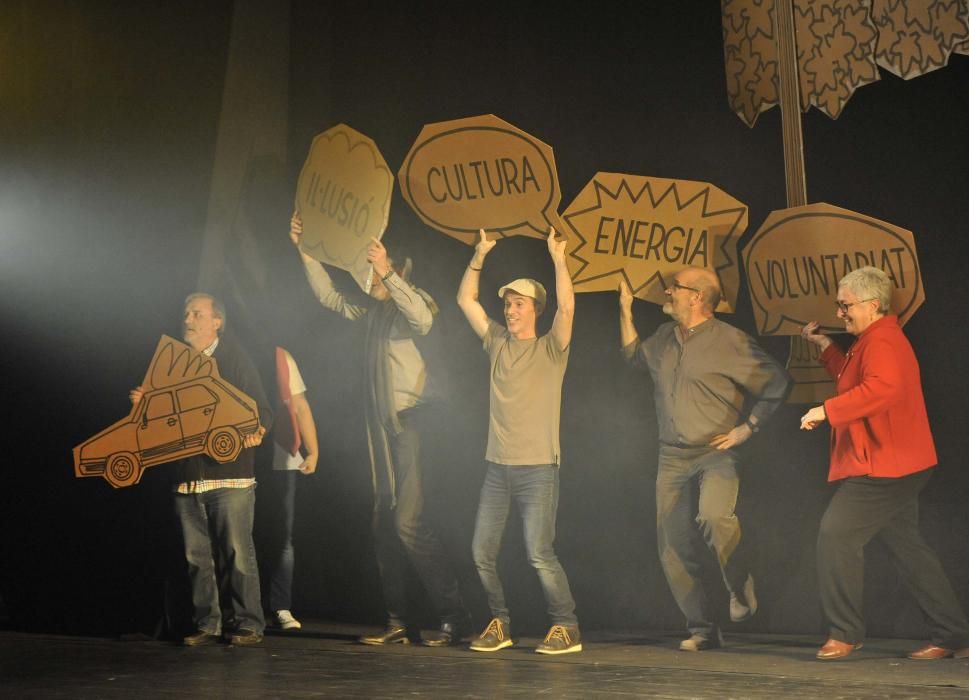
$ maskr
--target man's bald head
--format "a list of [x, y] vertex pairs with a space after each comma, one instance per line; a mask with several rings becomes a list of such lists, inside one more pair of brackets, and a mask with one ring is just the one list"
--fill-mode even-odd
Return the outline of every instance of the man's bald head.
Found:
[[682, 283], [699, 291], [705, 310], [713, 313], [721, 300], [722, 293], [719, 280], [716, 274], [707, 268], [693, 267], [688, 267], [678, 273], [678, 277]]

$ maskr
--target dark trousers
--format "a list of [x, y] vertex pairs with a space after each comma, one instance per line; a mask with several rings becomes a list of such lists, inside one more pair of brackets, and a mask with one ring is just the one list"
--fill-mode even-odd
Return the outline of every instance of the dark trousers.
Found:
[[[663, 445], [660, 449], [656, 488], [658, 550], [663, 570], [677, 604], [687, 619], [687, 626], [691, 634], [712, 635], [717, 629], [702, 583], [703, 560], [707, 555], [697, 538], [700, 534], [705, 545], [716, 557], [724, 583], [729, 591], [742, 590], [748, 574], [746, 557], [741, 544], [741, 527], [734, 512], [739, 489], [735, 452], [704, 447], [684, 448]], [[699, 487], [698, 510], [694, 514], [693, 505]]]
[[481, 490], [472, 547], [474, 561], [487, 596], [492, 615], [509, 625], [510, 618], [501, 581], [497, 572], [497, 559], [512, 500], [517, 505], [522, 521], [526, 552], [529, 562], [537, 572], [546, 601], [549, 616], [553, 624], [576, 626], [575, 604], [566, 575], [554, 550], [554, 545], [559, 488], [559, 467], [554, 465], [508, 466], [488, 462], [487, 472]]
[[297, 478], [301, 473], [297, 470], [277, 470], [272, 472], [269, 479], [269, 499], [272, 504], [273, 545], [269, 583], [269, 606], [271, 611], [292, 610], [292, 586], [295, 563], [295, 552], [293, 542], [293, 532], [295, 513], [295, 495]]
[[939, 561], [922, 537], [918, 522], [918, 495], [932, 475], [930, 469], [899, 478], [854, 477], [843, 480], [822, 518], [818, 539], [817, 552], [820, 593], [823, 609], [830, 626], [830, 638], [856, 645], [866, 636], [862, 608], [864, 569], [864, 546], [877, 535], [889, 549], [903, 582], [913, 594], [931, 629], [933, 644], [949, 648], [969, 647], [969, 626]]
[[420, 462], [420, 435], [418, 431], [416, 411], [404, 411], [399, 416], [402, 432], [391, 439], [391, 449], [395, 472], [396, 488], [396, 507], [392, 509], [378, 499], [372, 518], [376, 555], [388, 616], [392, 624], [402, 624], [407, 621], [408, 611], [406, 589], [407, 559], [416, 571], [438, 615], [443, 622], [460, 622], [466, 615], [456, 578], [450, 566], [437, 533], [431, 528], [424, 515], [422, 472]]

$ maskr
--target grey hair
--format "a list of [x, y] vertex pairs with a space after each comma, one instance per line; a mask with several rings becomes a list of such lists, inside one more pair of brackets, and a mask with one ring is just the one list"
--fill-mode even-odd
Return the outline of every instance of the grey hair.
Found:
[[879, 301], [878, 312], [883, 315], [891, 312], [892, 279], [882, 270], [871, 266], [864, 266], [847, 273], [839, 282], [837, 286], [846, 288], [860, 299], [870, 299]]
[[197, 299], [207, 299], [211, 301], [214, 317], [221, 319], [222, 323], [218, 330], [218, 335], [221, 336], [227, 324], [227, 317], [224, 304], [216, 297], [210, 294], [202, 292], [196, 292], [187, 296], [184, 303], [186, 307], [193, 301]]
[[720, 302], [722, 294], [718, 285], [706, 283], [705, 281], [700, 281], [698, 285], [701, 291], [701, 297], [707, 310], [711, 312], [715, 311]]

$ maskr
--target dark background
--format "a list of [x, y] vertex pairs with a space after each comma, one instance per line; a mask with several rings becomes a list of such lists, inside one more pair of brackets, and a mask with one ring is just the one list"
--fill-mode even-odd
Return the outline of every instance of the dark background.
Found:
[[[155, 631], [166, 593], [178, 600], [179, 558], [165, 465], [148, 471], [137, 487], [115, 491], [103, 479], [74, 479], [70, 448], [128, 412], [127, 390], [140, 381], [160, 333], [177, 334], [183, 298], [196, 287], [229, 44], [231, 2], [23, 2], [0, 7], [0, 355], [4, 405], [0, 592], [13, 628], [104, 634]], [[764, 113], [751, 131], [727, 107], [717, 3], [615, 3], [600, 7], [338, 2], [293, 1], [291, 11], [288, 159], [266, 165], [246, 204], [269, 280], [258, 301], [229, 297], [229, 325], [258, 353], [270, 341], [288, 345], [304, 372], [323, 448], [317, 475], [301, 480], [298, 496], [296, 614], [380, 624], [383, 613], [369, 530], [370, 480], [360, 402], [362, 329], [331, 316], [313, 300], [286, 235], [295, 181], [313, 135], [343, 121], [373, 138], [395, 172], [424, 123], [492, 112], [554, 146], [565, 207], [598, 170], [708, 181], [750, 206], [750, 236], [771, 210], [785, 207], [779, 110]], [[964, 462], [967, 404], [964, 240], [969, 210], [969, 58], [955, 55], [947, 67], [906, 83], [883, 71], [881, 81], [858, 91], [836, 122], [813, 110], [803, 118], [809, 201], [827, 201], [916, 231], [927, 301], [906, 328], [918, 354], [941, 465], [922, 499], [924, 532], [943, 560], [964, 607], [969, 607], [969, 483]], [[584, 628], [675, 629], [683, 626], [658, 564], [654, 536], [655, 425], [649, 380], [620, 363], [614, 295], [590, 294], [578, 297], [575, 334], [562, 411], [563, 465], [557, 548], [571, 581]], [[392, 254], [406, 249], [415, 259], [415, 279], [442, 307], [424, 350], [448, 386], [448, 400], [430, 417], [425, 450], [431, 512], [446, 537], [477, 625], [488, 617], [469, 551], [487, 429], [487, 365], [479, 344], [452, 300], [471, 249], [424, 226], [397, 195], [385, 241]], [[814, 536], [828, 499], [826, 431], [799, 432], [800, 406], [790, 406], [746, 447], [740, 513], [746, 536], [755, 540], [761, 611], [745, 630], [822, 633], [814, 570]], [[874, 543], [867, 554], [866, 603], [871, 635], [925, 636], [918, 611], [899, 583], [886, 551]], [[501, 562], [516, 627], [535, 634], [545, 626], [544, 604], [512, 518]], [[535, 276], [552, 288], [552, 269], [541, 241], [516, 238], [499, 243], [482, 277], [482, 298], [497, 318], [496, 286], [517, 276]], [[644, 335], [663, 319], [659, 307], [637, 303], [637, 324]], [[750, 303], [743, 292], [731, 322], [752, 333]], [[762, 344], [783, 361], [787, 340], [768, 337]]]

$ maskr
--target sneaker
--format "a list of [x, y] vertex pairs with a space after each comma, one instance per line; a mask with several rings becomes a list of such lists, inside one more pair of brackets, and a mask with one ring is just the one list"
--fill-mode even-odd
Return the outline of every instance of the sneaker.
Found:
[[731, 592], [729, 606], [731, 622], [742, 622], [748, 620], [757, 612], [758, 606], [754, 588], [754, 581], [752, 575], [748, 575], [741, 592]]
[[483, 632], [474, 640], [470, 643], [470, 649], [477, 651], [492, 652], [509, 647], [513, 645], [513, 641], [507, 631], [505, 623], [497, 618], [493, 618]]
[[358, 638], [359, 643], [370, 645], [383, 645], [399, 643], [405, 645], [411, 643], [407, 635], [407, 629], [403, 624], [390, 622], [387, 626], [384, 631], [375, 635], [365, 635]]
[[290, 610], [277, 610], [275, 613], [276, 621], [279, 627], [284, 630], [296, 630], [301, 629], [301, 623], [296, 619], [295, 619]]
[[582, 651], [582, 647], [579, 630], [577, 626], [573, 626], [553, 625], [550, 629], [543, 642], [536, 647], [535, 651], [539, 653], [552, 655], [569, 653]]
[[709, 634], [694, 634], [689, 638], [680, 643], [679, 647], [680, 651], [696, 652], [719, 648], [723, 645], [722, 638], [718, 630]]
[[263, 634], [250, 629], [240, 629], [230, 634], [228, 640], [231, 645], [240, 646], [254, 645], [263, 641]]

